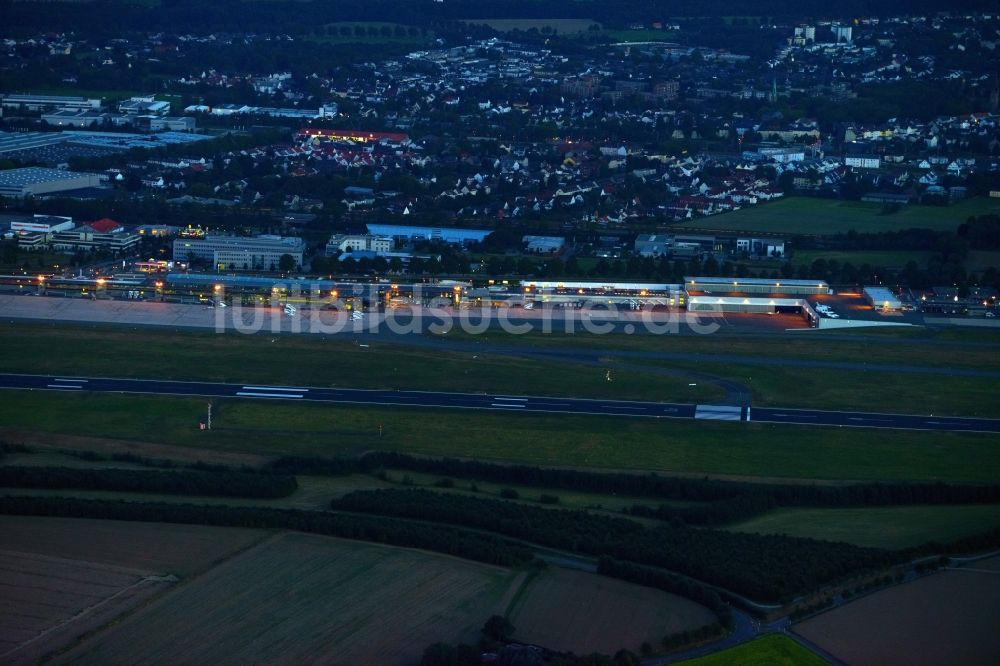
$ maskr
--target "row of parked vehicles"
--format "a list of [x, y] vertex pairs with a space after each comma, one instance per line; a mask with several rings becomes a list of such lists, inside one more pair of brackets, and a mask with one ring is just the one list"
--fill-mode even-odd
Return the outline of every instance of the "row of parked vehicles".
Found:
[[835, 319], [840, 317], [840, 315], [833, 311], [833, 309], [826, 305], [821, 303], [816, 303], [814, 306], [815, 310], [822, 316]]

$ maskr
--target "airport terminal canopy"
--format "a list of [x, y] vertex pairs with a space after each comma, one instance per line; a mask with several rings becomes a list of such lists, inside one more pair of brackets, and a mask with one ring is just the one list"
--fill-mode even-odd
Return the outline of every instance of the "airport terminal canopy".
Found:
[[825, 281], [813, 280], [709, 277], [684, 276], [685, 290], [690, 294], [732, 294], [736, 293], [741, 294], [773, 295], [780, 294], [813, 295], [825, 295], [830, 293], [829, 285]]

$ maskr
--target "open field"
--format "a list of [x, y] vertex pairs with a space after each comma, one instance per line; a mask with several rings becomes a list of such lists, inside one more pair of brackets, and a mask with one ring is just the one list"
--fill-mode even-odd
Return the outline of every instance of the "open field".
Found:
[[740, 383], [749, 389], [754, 407], [807, 407], [832, 410], [854, 410], [875, 412], [987, 417], [1000, 417], [1000, 403], [989, 399], [996, 389], [997, 377], [971, 377], [913, 373], [869, 372], [859, 369], [802, 368], [793, 366], [741, 365], [737, 363], [667, 363], [656, 361], [649, 363], [675, 369], [704, 372], [713, 376], [729, 378]]
[[549, 28], [562, 35], [587, 32], [593, 26], [600, 26], [595, 22], [589, 19], [565, 18], [546, 18], [544, 19], [470, 19], [463, 22], [478, 25], [485, 24], [500, 32], [507, 32], [515, 30], [527, 31], [533, 28], [542, 32], [544, 28]]
[[795, 631], [847, 663], [903, 663], [914, 666], [925, 664], [974, 664], [997, 663], [1000, 658], [1000, 634], [997, 630], [996, 602], [1000, 597], [1000, 576], [990, 568], [991, 560], [975, 563], [964, 569], [944, 571], [867, 596], [796, 625]]
[[882, 204], [801, 197], [788, 197], [777, 201], [764, 203], [729, 213], [689, 221], [684, 226], [692, 228], [732, 231], [754, 231], [793, 234], [826, 234], [845, 233], [852, 229], [861, 232], [878, 232], [920, 227], [942, 230], [953, 230], [971, 216], [1000, 213], [1000, 200], [981, 197], [965, 200], [946, 207], [915, 205], [904, 206], [898, 211], [884, 216]]
[[825, 666], [825, 661], [786, 636], [774, 634], [761, 637], [747, 643], [703, 657], [682, 662], [686, 666]]
[[778, 509], [726, 528], [733, 531], [767, 534], [781, 534], [832, 541], [842, 541], [860, 546], [893, 549], [915, 546], [931, 541], [947, 542], [1000, 526], [1000, 505], [951, 505], [947, 506], [895, 506], [887, 507]]
[[514, 640], [543, 645], [551, 649], [586, 654], [596, 651], [606, 654], [613, 654], [623, 647], [636, 651], [644, 641], [656, 646], [668, 634], [695, 629], [716, 621], [715, 616], [705, 608], [686, 599], [657, 590], [614, 579], [566, 569], [550, 568], [530, 582], [516, 603], [509, 618], [515, 628]]
[[669, 42], [676, 38], [676, 32], [668, 30], [644, 29], [625, 29], [621, 30], [606, 30], [601, 33], [607, 36], [612, 40], [618, 42]]
[[977, 272], [985, 269], [991, 267], [1000, 269], [1000, 251], [970, 251], [965, 263], [967, 270]]
[[[196, 428], [206, 406], [202, 399], [135, 396], [4, 392], [0, 408], [0, 423], [11, 429], [112, 438], [222, 452], [269, 456], [293, 453], [330, 456], [355, 454], [368, 450], [395, 450], [418, 454], [467, 457], [536, 464], [769, 478], [852, 480], [938, 480], [952, 482], [995, 482], [1000, 455], [995, 439], [984, 435], [910, 431], [888, 432], [861, 429], [780, 427], [761, 424], [499, 414], [455, 410], [351, 408], [256, 401], [219, 402], [213, 414], [214, 428], [209, 433]], [[31, 441], [28, 436], [10, 442]]]
[[902, 269], [911, 261], [916, 262], [918, 266], [922, 267], [926, 266], [928, 259], [935, 253], [922, 251], [863, 250], [853, 251], [801, 250], [794, 253], [790, 260], [793, 265], [798, 266], [802, 265], [811, 266], [817, 259], [822, 259], [828, 262], [834, 260], [841, 264], [850, 263], [857, 268], [865, 264], [885, 268]]
[[0, 610], [0, 659], [5, 664], [34, 664], [47, 655], [69, 645], [87, 632], [94, 630], [162, 591], [177, 579], [163, 577], [151, 572], [71, 559], [5, 550], [0, 550], [0, 587], [3, 591], [4, 604]]
[[1, 515], [0, 531], [3, 535], [3, 549], [52, 557], [62, 557], [113, 566], [132, 568], [186, 577], [206, 569], [236, 552], [255, 543], [267, 535], [266, 531], [241, 528], [113, 521], [105, 520]]
[[494, 331], [478, 336], [453, 333], [454, 338], [464, 340], [472, 345], [558, 349], [565, 351], [572, 349], [605, 350], [610, 358], [617, 352], [641, 352], [718, 355], [740, 355], [761, 359], [818, 360], [832, 362], [861, 362], [876, 361], [880, 364], [901, 364], [922, 367], [956, 367], [1000, 370], [1000, 332], [956, 329], [932, 330], [915, 327], [907, 328], [846, 329], [830, 333], [817, 330], [759, 335], [660, 336], [611, 334], [605, 335], [578, 335], [534, 333], [515, 335]]
[[162, 663], [248, 663], [293, 664], [323, 661], [347, 664], [413, 665], [426, 645], [439, 641], [474, 641], [483, 622], [495, 612], [502, 612], [509, 588], [519, 585], [522, 573], [421, 552], [288, 532], [243, 553], [167, 595], [66, 655], [66, 661], [80, 664], [141, 663], [153, 654]]
[[163, 574], [188, 577], [261, 540], [268, 532], [246, 529], [29, 516], [2, 515], [0, 519], [3, 547], [0, 553], [0, 585], [6, 602], [0, 610], [0, 661], [6, 664], [36, 663], [46, 655], [64, 648], [166, 590], [177, 579]]

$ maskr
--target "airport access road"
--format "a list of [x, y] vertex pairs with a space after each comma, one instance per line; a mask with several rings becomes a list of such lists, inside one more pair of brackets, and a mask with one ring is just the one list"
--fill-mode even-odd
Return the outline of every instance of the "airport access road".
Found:
[[572, 415], [596, 415], [610, 417], [682, 418], [701, 420], [757, 422], [806, 426], [854, 427], [962, 432], [1000, 433], [1000, 419], [906, 414], [895, 414], [784, 408], [762, 408], [746, 406], [668, 403], [481, 393], [464, 393], [283, 386], [252, 384], [16, 374], [0, 374], [0, 388], [12, 390], [36, 390], [81, 393], [87, 392], [154, 395], [195, 396], [215, 398], [257, 399], [420, 408], [455, 408], [528, 413], [542, 413]]

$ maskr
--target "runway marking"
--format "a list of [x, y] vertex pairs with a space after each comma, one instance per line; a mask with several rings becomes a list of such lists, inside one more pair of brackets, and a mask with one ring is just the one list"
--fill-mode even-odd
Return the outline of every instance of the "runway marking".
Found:
[[490, 407], [513, 408], [525, 408], [524, 404], [499, 403], [492, 403]]
[[76, 390], [80, 390], [82, 387], [78, 385], [60, 384], [48, 384], [47, 386], [48, 388], [63, 389]]
[[711, 420], [742, 421], [742, 408], [738, 406], [722, 405], [696, 405], [694, 418], [701, 420]]
[[61, 378], [57, 378], [52, 381], [58, 382], [81, 383], [88, 383], [89, 380], [85, 379], [77, 379]]
[[773, 415], [777, 417], [790, 418], [813, 419], [818, 418], [814, 415], [789, 414], [783, 413], [776, 413]]
[[862, 417], [848, 417], [848, 420], [867, 422], [865, 421], [876, 422], [884, 422], [889, 423], [893, 421], [889, 419], [860, 418]]
[[645, 411], [649, 408], [643, 407], [635, 407], [620, 405], [601, 405], [602, 408], [619, 409], [633, 410], [640, 411]]
[[295, 399], [304, 397], [300, 394], [278, 393], [269, 393], [247, 392], [240, 391], [236, 393], [237, 396], [246, 397], [274, 398]]
[[307, 388], [289, 388], [266, 386], [243, 386], [243, 390], [264, 391], [276, 391], [287, 392], [304, 393], [310, 390]]
[[508, 401], [527, 402], [527, 398], [504, 397], [494, 397], [493, 400], [504, 401]]

